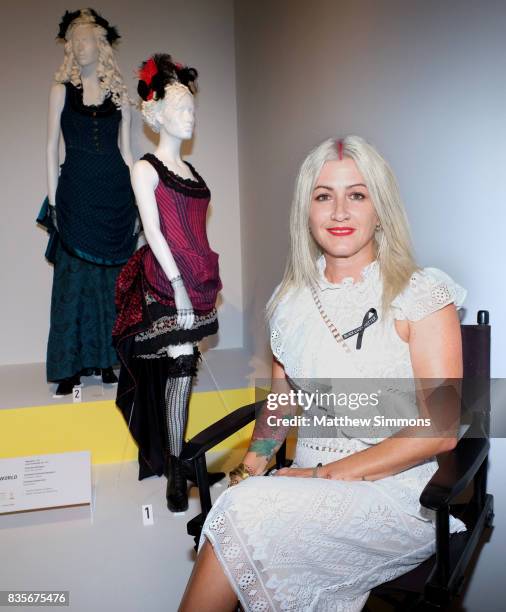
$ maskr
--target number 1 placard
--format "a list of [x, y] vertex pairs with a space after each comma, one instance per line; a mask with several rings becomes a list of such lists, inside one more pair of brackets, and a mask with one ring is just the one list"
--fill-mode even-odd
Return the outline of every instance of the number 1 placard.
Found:
[[147, 504], [149, 505], [143, 505], [142, 508], [143, 524], [146, 525], [153, 525], [154, 523], [152, 504]]

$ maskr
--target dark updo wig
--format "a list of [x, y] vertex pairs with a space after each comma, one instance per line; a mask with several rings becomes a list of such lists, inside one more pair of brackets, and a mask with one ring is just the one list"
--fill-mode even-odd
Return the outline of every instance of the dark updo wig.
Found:
[[155, 54], [144, 62], [139, 71], [139, 80], [137, 90], [139, 95], [143, 101], [158, 100], [162, 100], [165, 95], [165, 90], [167, 86], [175, 83], [180, 83], [186, 86], [193, 95], [196, 91], [196, 81], [198, 74], [195, 68], [189, 67], [173, 61], [172, 57], [168, 54]]

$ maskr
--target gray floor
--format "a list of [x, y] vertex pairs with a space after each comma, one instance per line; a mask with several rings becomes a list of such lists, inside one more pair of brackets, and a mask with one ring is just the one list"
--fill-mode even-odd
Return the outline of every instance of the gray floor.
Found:
[[[173, 515], [166, 510], [164, 498], [166, 479], [156, 477], [138, 482], [136, 462], [94, 467], [93, 473], [93, 508], [51, 510], [0, 516], [0, 590], [69, 590], [72, 612], [175, 612], [191, 571], [194, 558], [193, 539], [186, 534], [186, 522], [200, 511], [195, 489], [191, 489], [190, 508], [184, 515]], [[492, 465], [490, 487], [496, 497], [497, 527], [489, 536], [491, 541], [484, 545], [470, 581], [462, 596], [450, 607], [451, 612], [499, 612], [503, 610], [504, 556], [503, 522], [505, 503], [503, 477]], [[209, 455], [209, 464], [228, 469], [238, 462], [238, 455]], [[143, 526], [141, 508], [145, 504], [153, 504], [154, 526]], [[225, 488], [216, 484], [211, 491], [214, 500]], [[386, 612], [386, 608], [374, 601], [372, 611]], [[16, 609], [31, 612], [33, 608], [17, 607]]]
[[[70, 610], [77, 612], [106, 611], [138, 612], [175, 611], [192, 568], [194, 559], [193, 539], [186, 534], [186, 522], [200, 512], [196, 488], [191, 489], [189, 510], [182, 515], [173, 515], [166, 509], [165, 498], [166, 479], [154, 477], [141, 482], [137, 480], [138, 465], [134, 462], [93, 467], [93, 507], [49, 510], [11, 515], [0, 515], [0, 590], [70, 590]], [[46, 384], [44, 363], [0, 367], [0, 408], [8, 409], [68, 402], [70, 398], [52, 398], [56, 386]], [[250, 367], [248, 355], [242, 350], [207, 350], [200, 366], [195, 391], [242, 388], [249, 384]], [[83, 381], [83, 401], [114, 400], [117, 388], [87, 376]], [[237, 454], [210, 454], [207, 463], [228, 470], [240, 460]], [[143, 526], [141, 507], [147, 503], [153, 506], [154, 526]], [[213, 487], [212, 495], [215, 499], [224, 489], [218, 484]], [[17, 606], [18, 610], [34, 610], [28, 607]]]
[[[110, 611], [135, 612], [171, 612], [176, 610], [192, 568], [194, 558], [193, 539], [186, 534], [186, 522], [200, 511], [195, 487], [191, 489], [190, 506], [186, 514], [172, 515], [165, 507], [165, 478], [155, 477], [139, 482], [137, 478], [137, 462], [99, 466], [93, 469], [93, 507], [50, 510], [0, 516], [1, 567], [0, 574], [0, 590], [70, 590], [70, 608], [73, 612]], [[146, 504], [153, 504], [154, 526], [143, 526], [141, 507]], [[212, 490], [213, 499], [225, 489], [218, 483]], [[233, 466], [238, 458], [229, 456], [224, 467]], [[28, 612], [34, 608], [16, 607]]]
[[[56, 385], [46, 383], [45, 363], [33, 363], [35, 364], [12, 365], [0, 367], [0, 409], [7, 408], [25, 407], [63, 403], [71, 401], [70, 396], [62, 398], [52, 398]], [[241, 349], [230, 349], [226, 350], [212, 350], [204, 352], [194, 391], [204, 391], [242, 388], [248, 386], [251, 372], [248, 353]], [[82, 401], [94, 401], [115, 399], [116, 393], [116, 385], [102, 385], [101, 380], [93, 377], [83, 377]]]
[[[95, 466], [93, 473], [93, 508], [53, 510], [0, 516], [0, 590], [69, 590], [71, 594], [70, 610], [77, 612], [175, 612], [193, 565], [193, 539], [186, 534], [186, 522], [200, 511], [195, 489], [191, 490], [190, 509], [182, 516], [171, 515], [165, 507], [165, 478], [153, 478], [138, 482], [136, 463]], [[457, 612], [498, 612], [506, 608], [502, 603], [505, 577], [504, 563], [506, 500], [503, 465], [506, 454], [506, 439], [493, 439], [489, 477], [489, 489], [495, 496], [496, 526], [482, 550], [472, 576], [461, 598], [450, 610]], [[43, 364], [0, 367], [0, 407], [8, 408], [63, 402], [51, 398], [52, 388], [45, 383]], [[197, 390], [239, 388], [248, 385], [251, 365], [243, 351], [209, 351], [201, 367]], [[84, 380], [84, 400], [115, 398], [115, 387], [105, 388], [92, 378]], [[236, 464], [239, 457], [233, 454], [227, 456], [209, 455], [209, 462], [225, 463], [225, 470]], [[141, 508], [145, 504], [153, 504], [154, 526], [143, 526]], [[224, 489], [216, 484], [211, 493], [215, 499]], [[16, 607], [29, 612], [34, 608]]]

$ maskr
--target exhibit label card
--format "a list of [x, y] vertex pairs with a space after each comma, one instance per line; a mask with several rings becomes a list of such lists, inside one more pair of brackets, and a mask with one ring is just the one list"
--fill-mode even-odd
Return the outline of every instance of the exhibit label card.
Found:
[[89, 451], [63, 453], [13, 458], [0, 459], [0, 514], [66, 506], [85, 505], [91, 503], [91, 455]]

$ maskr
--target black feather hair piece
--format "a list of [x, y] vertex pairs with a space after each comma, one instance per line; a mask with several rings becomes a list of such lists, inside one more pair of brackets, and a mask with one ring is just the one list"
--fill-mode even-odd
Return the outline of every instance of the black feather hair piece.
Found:
[[139, 70], [139, 80], [137, 90], [140, 97], [145, 101], [152, 99], [153, 97], [157, 100], [163, 99], [165, 95], [165, 88], [169, 85], [178, 82], [186, 86], [192, 93], [196, 93], [196, 81], [198, 74], [197, 69], [175, 62], [170, 55], [157, 53], [152, 56], [142, 64]]
[[[95, 23], [106, 30], [106, 37], [109, 44], [112, 45], [121, 37], [116, 27], [110, 25], [109, 22], [93, 9], [90, 8], [86, 10], [93, 18]], [[73, 21], [82, 15], [82, 9], [71, 12], [67, 10], [63, 16], [59, 26], [59, 30], [57, 35], [57, 39], [65, 41], [68, 29]]]

